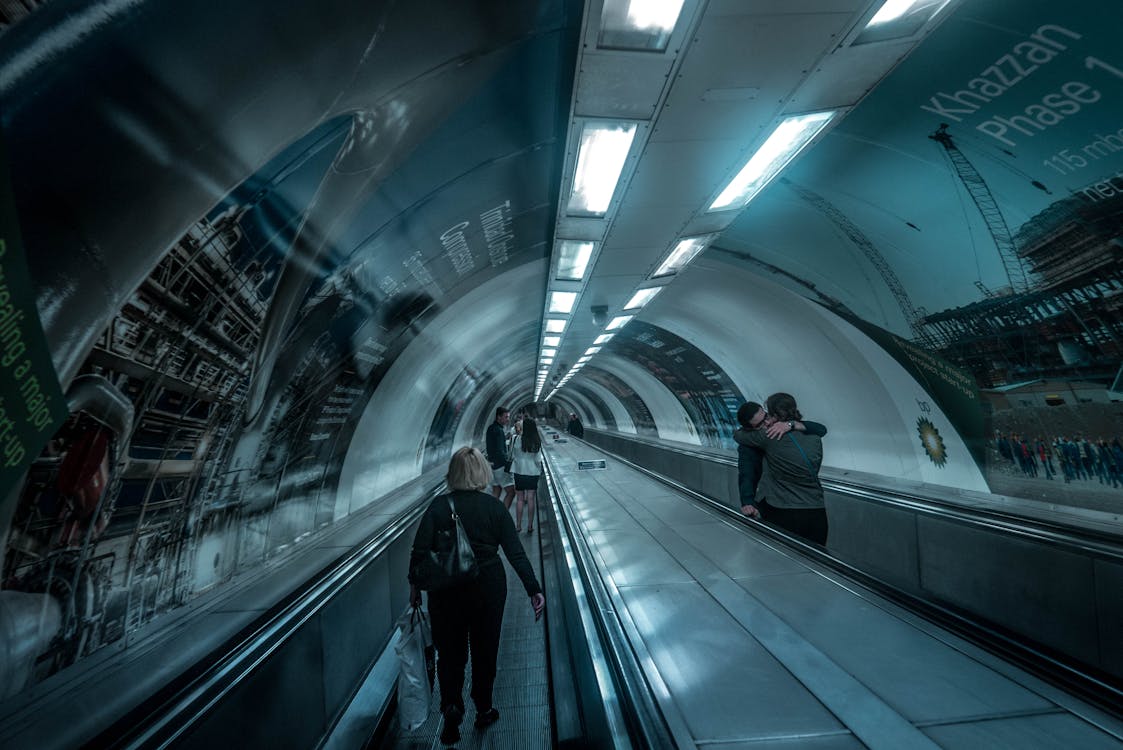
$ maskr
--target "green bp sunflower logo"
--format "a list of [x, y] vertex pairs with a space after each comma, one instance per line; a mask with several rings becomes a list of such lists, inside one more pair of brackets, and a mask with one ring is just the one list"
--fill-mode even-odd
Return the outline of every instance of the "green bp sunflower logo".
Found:
[[928, 456], [936, 466], [943, 467], [947, 461], [946, 447], [943, 440], [934, 424], [925, 417], [920, 417], [917, 421], [917, 427], [920, 440]]

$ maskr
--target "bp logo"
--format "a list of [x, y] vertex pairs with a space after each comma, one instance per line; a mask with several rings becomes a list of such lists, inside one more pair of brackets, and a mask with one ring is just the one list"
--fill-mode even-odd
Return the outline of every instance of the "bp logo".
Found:
[[917, 421], [917, 427], [920, 440], [928, 456], [936, 466], [943, 467], [947, 461], [946, 447], [943, 440], [934, 424], [925, 417], [920, 417]]

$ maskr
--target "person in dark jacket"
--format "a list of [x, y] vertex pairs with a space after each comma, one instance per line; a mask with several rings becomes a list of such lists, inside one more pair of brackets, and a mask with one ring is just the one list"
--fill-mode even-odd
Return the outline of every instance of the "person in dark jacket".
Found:
[[[794, 430], [824, 438], [828, 431], [826, 425], [808, 420], [793, 420], [780, 422], [775, 420], [769, 420], [767, 411], [759, 403], [750, 401], [740, 406], [737, 412], [737, 419], [743, 431], [763, 430], [768, 437], [778, 441], [788, 432]], [[738, 442], [738, 487], [741, 510], [744, 515], [754, 518], [761, 518], [760, 510], [757, 500], [757, 491], [763, 470], [765, 455], [763, 449]]]
[[508, 448], [508, 439], [506, 428], [510, 421], [510, 411], [501, 406], [496, 409], [495, 420], [488, 428], [486, 432], [486, 446], [487, 458], [492, 469], [491, 488], [492, 494], [497, 498], [506, 491], [503, 500], [505, 505], [509, 510], [515, 496], [514, 479], [509, 473], [510, 459]]
[[[794, 398], [790, 394], [778, 393], [767, 398], [765, 411], [758, 408], [733, 435], [738, 446], [762, 451], [767, 467], [762, 484], [762, 498], [742, 507], [742, 512], [751, 517], [756, 517], [821, 545], [826, 545], [828, 526], [823, 493], [818, 475], [822, 460], [822, 444], [820, 435], [794, 429], [797, 423], [803, 422]], [[770, 429], [782, 439], [769, 438]]]
[[571, 413], [569, 419], [567, 426], [567, 432], [577, 438], [584, 438], [584, 433], [583, 426], [576, 413]]
[[[446, 479], [451, 494], [436, 498], [422, 517], [412, 547], [410, 571], [436, 547], [437, 531], [453, 528], [449, 496], [476, 555], [479, 575], [466, 583], [428, 593], [428, 599], [444, 720], [440, 739], [446, 744], [453, 744], [460, 739], [459, 726], [464, 714], [463, 694], [464, 672], [470, 650], [472, 662], [472, 699], [476, 709], [475, 727], [483, 730], [498, 720], [499, 714], [492, 704], [492, 694], [496, 673], [496, 662], [507, 589], [505, 571], [497, 552], [500, 547], [523, 584], [537, 620], [545, 607], [545, 599], [507, 509], [493, 496], [483, 492], [491, 480], [492, 470], [488, 460], [476, 449], [464, 446], [453, 454]], [[420, 605], [422, 593], [411, 579], [411, 604]]]

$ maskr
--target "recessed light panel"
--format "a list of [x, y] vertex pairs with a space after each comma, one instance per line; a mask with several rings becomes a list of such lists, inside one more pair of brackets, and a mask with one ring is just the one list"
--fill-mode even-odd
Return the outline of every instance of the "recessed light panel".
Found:
[[834, 110], [790, 117], [781, 122], [765, 142], [756, 152], [711, 205], [709, 211], [743, 208], [819, 133], [834, 116]]
[[627, 324], [634, 316], [628, 315], [626, 316], [620, 316], [616, 317], [610, 322], [606, 328], [606, 330], [616, 330]]
[[681, 11], [683, 0], [604, 0], [598, 46], [603, 48], [662, 51], [666, 48]]
[[657, 294], [661, 291], [662, 287], [655, 287], [653, 288], [643, 289], [636, 292], [624, 307], [625, 310], [632, 310], [642, 308]]
[[555, 291], [551, 293], [549, 307], [548, 311], [552, 313], [570, 313], [576, 301], [577, 293], [573, 292], [561, 292]]
[[637, 129], [636, 123], [616, 122], [587, 122], [583, 127], [573, 184], [566, 211], [571, 215], [592, 216], [604, 216], [608, 209]]
[[593, 243], [570, 240], [564, 240], [558, 244], [559, 264], [556, 278], [564, 280], [580, 280], [584, 277], [593, 249]]
[[675, 248], [671, 253], [656, 270], [652, 278], [673, 274], [678, 272], [689, 263], [707, 246], [711, 238], [707, 236], [684, 239], [678, 242]]
[[943, 9], [949, 0], [887, 0], [874, 16], [852, 44], [857, 45], [906, 38], [916, 34]]

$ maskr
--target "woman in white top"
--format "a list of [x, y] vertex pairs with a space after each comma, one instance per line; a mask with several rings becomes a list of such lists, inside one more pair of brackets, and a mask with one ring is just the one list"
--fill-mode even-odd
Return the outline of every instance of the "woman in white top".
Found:
[[517, 530], [521, 530], [524, 504], [527, 508], [527, 534], [532, 533], [534, 528], [536, 492], [542, 470], [541, 438], [533, 419], [523, 418], [521, 436], [513, 442], [511, 454], [516, 494], [516, 510], [515, 525]]

